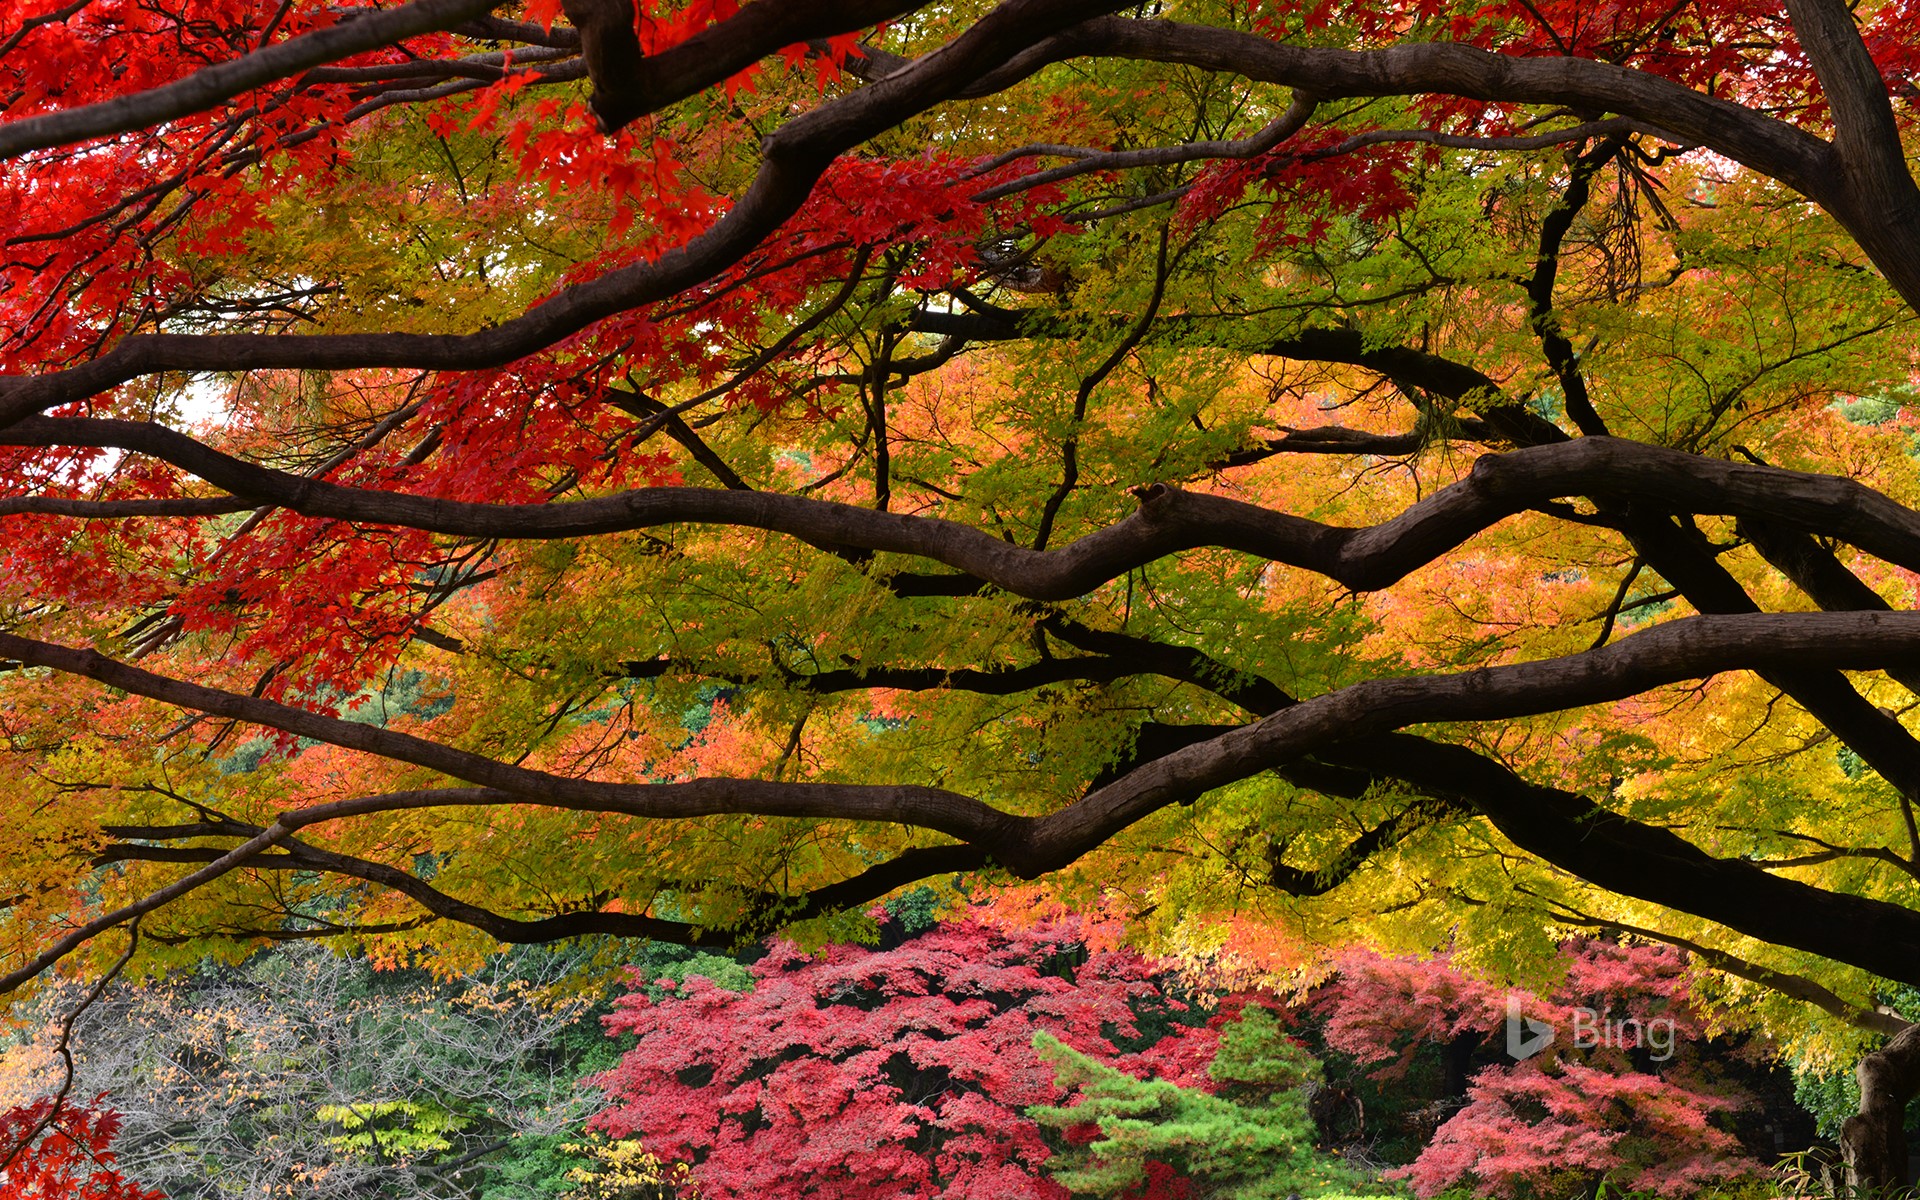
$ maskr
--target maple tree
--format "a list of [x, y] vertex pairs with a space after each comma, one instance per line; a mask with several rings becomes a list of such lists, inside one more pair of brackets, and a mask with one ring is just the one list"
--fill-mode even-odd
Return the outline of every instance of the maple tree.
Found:
[[[1690, 995], [1684, 962], [1671, 950], [1586, 943], [1567, 947], [1564, 975], [1551, 991], [1539, 994], [1496, 987], [1440, 958], [1389, 957], [1354, 949], [1339, 956], [1336, 977], [1315, 991], [1308, 1007], [1320, 1017], [1323, 1042], [1384, 1082], [1403, 1083], [1418, 1050], [1441, 1047], [1451, 1099], [1437, 1115], [1445, 1116], [1412, 1163], [1391, 1173], [1425, 1196], [1468, 1185], [1475, 1195], [1516, 1197], [1551, 1194], [1569, 1178], [1591, 1194], [1602, 1180], [1636, 1193], [1681, 1197], [1764, 1175], [1767, 1165], [1746, 1153], [1726, 1120], [1755, 1099], [1724, 1071], [1730, 1047], [1710, 1045], [1713, 1029]], [[1553, 1039], [1516, 1063], [1501, 1052], [1506, 1023], [1514, 1012], [1536, 1021]]]
[[155, 1200], [163, 1194], [129, 1179], [118, 1170], [110, 1147], [120, 1124], [114, 1112], [76, 1103], [58, 1104], [51, 1098], [0, 1111], [0, 1144], [7, 1147], [6, 1162], [0, 1166], [0, 1193], [14, 1200]]
[[1920, 1032], [1880, 1002], [1881, 981], [1920, 982], [1920, 746], [1906, 724], [1917, 667], [1912, 305], [1920, 302], [1920, 197], [1906, 164], [1919, 53], [1906, 0], [1594, 4], [1187, 0], [1140, 11], [1090, 0], [984, 4], [415, 0], [398, 6], [19, 0], [0, 5], [0, 311], [4, 703], [5, 991], [114, 952], [103, 932], [144, 920], [147, 971], [229, 940], [355, 938], [459, 968], [492, 945], [598, 933], [735, 946], [796, 923], [816, 938], [865, 928], [864, 906], [912, 882], [987, 871], [1083, 889], [1118, 882], [1163, 929], [1234, 906], [1536, 965], [1569, 929], [1664, 939], [1719, 974], [1708, 998], [1800, 1034], [1810, 1051], [1865, 1054], [1861, 1116], [1842, 1136], [1859, 1180], [1900, 1173], [1900, 1109], [1920, 1084]]

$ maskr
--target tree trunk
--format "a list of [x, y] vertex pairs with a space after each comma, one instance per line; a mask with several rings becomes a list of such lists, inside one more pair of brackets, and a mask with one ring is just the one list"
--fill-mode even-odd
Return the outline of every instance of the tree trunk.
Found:
[[1443, 1098], [1450, 1100], [1464, 1100], [1471, 1077], [1472, 1056], [1484, 1037], [1480, 1031], [1469, 1030], [1461, 1033], [1448, 1042], [1445, 1048], [1445, 1074]]
[[1842, 1126], [1839, 1139], [1849, 1187], [1862, 1195], [1881, 1194], [1904, 1185], [1907, 1167], [1907, 1145], [1904, 1131], [1906, 1104], [1920, 1088], [1920, 1025], [1911, 1025], [1891, 1038], [1884, 1047], [1863, 1057], [1855, 1070], [1861, 1089], [1859, 1111]]

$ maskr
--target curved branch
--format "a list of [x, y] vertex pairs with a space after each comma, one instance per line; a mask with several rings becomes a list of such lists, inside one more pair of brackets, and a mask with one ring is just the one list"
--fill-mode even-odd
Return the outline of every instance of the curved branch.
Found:
[[[1175, 315], [1158, 320], [1150, 336], [1188, 345], [1198, 341], [1252, 353], [1309, 362], [1342, 363], [1361, 367], [1407, 386], [1459, 401], [1476, 400], [1488, 435], [1483, 441], [1501, 440], [1519, 446], [1544, 445], [1567, 440], [1567, 434], [1523, 405], [1504, 398], [1500, 383], [1477, 368], [1410, 346], [1372, 343], [1361, 330], [1349, 327], [1305, 328], [1283, 336], [1249, 342], [1245, 331], [1219, 319]], [[921, 309], [909, 316], [908, 329], [969, 341], [1006, 341], [1021, 338], [1062, 337], [1077, 332], [1056, 321], [1044, 310], [951, 313]]]
[[1920, 982], [1920, 912], [1880, 900], [1832, 892], [1773, 875], [1745, 858], [1716, 858], [1665, 828], [1644, 824], [1611, 812], [1576, 793], [1528, 782], [1509, 768], [1466, 747], [1435, 742], [1404, 733], [1393, 733], [1335, 746], [1320, 757], [1388, 777], [1438, 798], [1455, 798], [1487, 817], [1501, 834], [1521, 850], [1598, 887], [1701, 917], [1758, 940], [1798, 948], [1893, 979]]
[[1482, 137], [1447, 134], [1425, 129], [1380, 129], [1357, 134], [1315, 156], [1333, 157], [1376, 144], [1410, 143], [1432, 145], [1446, 148], [1494, 151], [1519, 151], [1552, 148], [1574, 142], [1625, 134], [1640, 134], [1679, 144], [1686, 140], [1658, 127], [1628, 117], [1586, 122], [1544, 134]]
[[744, 6], [734, 15], [653, 56], [643, 56], [633, 27], [633, 8], [629, 0], [564, 0], [565, 10], [578, 29], [595, 91], [590, 103], [601, 132], [612, 133], [639, 118], [690, 97], [792, 44], [840, 35], [889, 21], [921, 8], [925, 0], [764, 0]]
[[1533, 784], [1467, 748], [1392, 731], [1421, 722], [1502, 719], [1624, 698], [1656, 686], [1732, 669], [1871, 668], [1890, 663], [1920, 663], [1920, 613], [1815, 613], [1696, 617], [1670, 622], [1581, 655], [1447, 676], [1372, 680], [1289, 706], [1259, 721], [1153, 759], [1059, 811], [1037, 818], [1002, 813], [978, 800], [931, 788], [768, 783], [748, 779], [628, 786], [555, 777], [389, 731], [170, 679], [84, 652], [0, 634], [0, 651], [30, 664], [82, 675], [133, 693], [420, 765], [487, 785], [334, 801], [280, 816], [275, 829], [404, 808], [524, 803], [663, 819], [729, 813], [900, 822], [955, 836], [967, 845], [925, 852], [993, 860], [1027, 879], [1060, 868], [1162, 807], [1192, 800], [1214, 788], [1313, 756], [1334, 767], [1397, 778], [1439, 800], [1456, 799], [1485, 815], [1518, 847], [1606, 889], [1688, 911], [1763, 940], [1800, 948], [1895, 979], [1920, 982], [1920, 913], [1875, 899], [1835, 894], [1771, 874], [1748, 860], [1714, 858], [1671, 832], [1612, 814], [1579, 795]]
[[[987, 864], [988, 854], [974, 846], [954, 845], [911, 849], [842, 881], [790, 897], [769, 893], [752, 895], [749, 916], [734, 925], [719, 927], [598, 908], [524, 920], [453, 896], [413, 874], [387, 865], [287, 838], [286, 852], [255, 858], [250, 865], [261, 870], [318, 872], [359, 879], [408, 897], [432, 917], [470, 925], [505, 943], [531, 944], [592, 935], [649, 939], [689, 945], [732, 949], [764, 937], [779, 926], [867, 903], [910, 883], [937, 875], [975, 870]], [[351, 802], [359, 813], [445, 805], [517, 803], [518, 797], [480, 795], [483, 789], [448, 789], [357, 798]], [[221, 851], [202, 847], [175, 848], [125, 844], [106, 848], [112, 861], [188, 862], [215, 859]], [[280, 824], [297, 827], [338, 818], [337, 805], [322, 805], [281, 815]], [[144, 832], [175, 837], [209, 836], [205, 829], [184, 826], [169, 834], [164, 827]]]
[[1062, 441], [1062, 475], [1060, 484], [1050, 493], [1042, 505], [1033, 547], [1036, 552], [1045, 549], [1061, 506], [1077, 487], [1079, 479], [1079, 440], [1091, 396], [1104, 380], [1135, 350], [1150, 328], [1163, 300], [1169, 272], [1171, 225], [1163, 222], [1160, 231], [1158, 251], [1152, 287], [1144, 309], [1125, 336], [1078, 385], [1066, 437]]
[[[1117, 5], [1110, 0], [1008, 0], [944, 48], [892, 71], [868, 86], [792, 120], [765, 140], [762, 167], [740, 202], [708, 232], [655, 262], [616, 270], [576, 286], [500, 325], [475, 335], [135, 335], [85, 365], [37, 377], [6, 379], [0, 393], [0, 422], [92, 395], [143, 374], [165, 370], [332, 369], [388, 366], [454, 370], [503, 365], [607, 317], [680, 291], [737, 261], [794, 212], [832, 158], [913, 114], [982, 85], [1009, 86], [1053, 61], [1099, 55], [1188, 64], [1286, 85], [1321, 98], [1440, 93], [1507, 102], [1546, 102], [1587, 109], [1597, 106], [1655, 124], [1786, 182], [1850, 220], [1831, 169], [1832, 148], [1808, 134], [1754, 111], [1631, 69], [1574, 58], [1516, 58], [1460, 45], [1422, 44], [1359, 52], [1287, 46], [1235, 30], [1099, 16]], [[1914, 237], [1911, 231], [1854, 230], [1877, 261]], [[1904, 296], [1920, 303], [1920, 273], [1881, 263]], [[748, 6], [734, 21], [765, 18], [760, 10], [791, 7], [766, 3]], [[671, 50], [651, 61], [656, 72]]]
[[1358, 528], [1332, 526], [1220, 497], [1156, 485], [1139, 490], [1136, 513], [1059, 549], [1035, 551], [946, 519], [909, 516], [781, 494], [675, 487], [647, 489], [559, 504], [498, 505], [451, 501], [336, 485], [248, 464], [162, 426], [126, 421], [32, 418], [0, 432], [0, 444], [113, 446], [161, 457], [255, 504], [277, 504], [306, 516], [413, 528], [457, 536], [510, 539], [554, 539], [627, 531], [676, 523], [728, 525], [784, 533], [812, 543], [926, 557], [1030, 599], [1057, 600], [1079, 596], [1158, 558], [1207, 545], [1236, 550], [1323, 575], [1357, 591], [1381, 589], [1512, 514], [1563, 496], [1612, 497], [1637, 509], [1752, 517], [1835, 536], [1891, 563], [1920, 571], [1920, 516], [1874, 489], [1845, 478], [1714, 460], [1613, 438], [1593, 437], [1479, 458], [1469, 476], [1378, 525]]
[[1393, 814], [1379, 824], [1362, 832], [1334, 854], [1325, 865], [1310, 871], [1284, 862], [1285, 842], [1274, 843], [1268, 850], [1268, 883], [1294, 897], [1309, 898], [1324, 895], [1345, 883], [1375, 854], [1397, 845], [1434, 820], [1436, 812], [1460, 814], [1470, 811], [1465, 805], [1429, 801], [1409, 806]]
[[1385, 457], [1404, 457], [1441, 441], [1456, 439], [1485, 444], [1495, 440], [1490, 424], [1475, 417], [1446, 422], [1444, 426], [1423, 419], [1414, 430], [1405, 433], [1381, 434], [1340, 426], [1298, 428], [1284, 427], [1282, 436], [1234, 452], [1207, 464], [1210, 470], [1222, 470], [1249, 465], [1283, 454], [1362, 455]]
[[1590, 199], [1594, 177], [1628, 145], [1628, 134], [1616, 133], [1602, 139], [1598, 146], [1571, 159], [1569, 184], [1563, 196], [1543, 220], [1539, 234], [1535, 270], [1525, 285], [1530, 304], [1529, 322], [1560, 385], [1566, 412], [1583, 434], [1600, 437], [1610, 433], [1591, 402], [1576, 351], [1563, 330], [1555, 313], [1553, 296], [1564, 238]]
[[[788, 687], [817, 695], [876, 689], [911, 691], [949, 690], [999, 696], [1012, 695], [1059, 683], [1107, 683], [1142, 675], [1165, 673], [1131, 658], [1099, 657], [1050, 658], [1017, 666], [986, 668], [901, 667], [897, 666], [861, 667], [805, 673], [783, 670], [776, 679]], [[685, 672], [742, 685], [754, 682], [755, 676], [695, 670], [693, 664], [670, 659], [656, 659], [623, 663], [621, 673], [625, 678], [656, 678], [675, 672]]]
[[[763, 140], [761, 166], [744, 194], [709, 230], [654, 261], [620, 268], [567, 288], [516, 317], [480, 332], [461, 335], [386, 333], [299, 335], [265, 334], [142, 334], [125, 337], [113, 349], [79, 366], [35, 376], [0, 376], [0, 426], [58, 404], [83, 399], [145, 374], [163, 371], [238, 371], [262, 369], [356, 369], [382, 367], [461, 371], [505, 365], [621, 312], [677, 294], [739, 262], [800, 208], [817, 180], [841, 153], [960, 92], [987, 73], [1018, 58], [1020, 67], [1008, 85], [1053, 60], [1022, 52], [1060, 30], [1118, 6], [1118, 0], [1006, 0], [955, 39], [882, 80], [790, 120]], [[689, 74], [687, 95], [732, 73], [705, 63], [698, 78]], [[744, 8], [735, 21], [770, 19], [762, 10], [792, 7], [765, 1]], [[650, 59], [657, 73], [673, 51]], [[480, 4], [483, 0], [432, 0], [436, 3]]]
[[206, 866], [135, 901], [82, 924], [54, 942], [19, 968], [0, 977], [0, 995], [8, 994], [49, 969], [102, 932], [137, 919], [259, 857], [270, 847], [291, 833], [292, 826], [276, 822], [244, 843], [211, 859]]
[[714, 779], [658, 784], [617, 784], [555, 775], [503, 762], [406, 733], [353, 722], [255, 696], [221, 690], [166, 677], [97, 654], [0, 633], [0, 655], [96, 681], [189, 710], [260, 725], [332, 745], [418, 766], [482, 786], [454, 800], [446, 792], [398, 793], [369, 800], [348, 800], [307, 808], [302, 823], [398, 809], [529, 802], [555, 807], [661, 819], [743, 813], [779, 817], [822, 817], [907, 823], [965, 840], [990, 843], [1003, 839], [1023, 821], [973, 798], [939, 788], [898, 785], [866, 785]]
[[1887, 83], [1864, 43], [1851, 8], [1839, 0], [1786, 0], [1787, 12], [1832, 112], [1837, 156], [1855, 182], [1869, 182], [1882, 200], [1904, 192], [1908, 202], [1901, 206], [1910, 212], [1917, 197], [1889, 96]]
[[1726, 951], [1712, 948], [1683, 937], [1619, 921], [1560, 911], [1554, 913], [1554, 919], [1567, 924], [1662, 942], [1687, 952], [1715, 970], [1752, 982], [1813, 1006], [1861, 1030], [1892, 1035], [1905, 1029], [1911, 1024], [1890, 1011], [1851, 1003], [1811, 978], [1758, 964]]
[[[0, 633], [0, 654], [197, 711], [249, 722], [434, 770], [483, 785], [461, 803], [496, 804], [511, 799], [652, 818], [682, 818], [729, 813], [902, 822], [974, 842], [1023, 875], [1054, 870], [1152, 811], [1332, 745], [1424, 722], [1504, 719], [1617, 700], [1666, 684], [1742, 669], [1876, 669], [1888, 663], [1920, 662], [1920, 613], [1811, 613], [1692, 617], [1669, 622], [1583, 654], [1449, 675], [1369, 680], [1283, 709], [1253, 724], [1158, 759], [1050, 816], [1022, 819], [970, 797], [932, 787], [704, 779], [672, 784], [614, 784], [551, 775], [400, 732], [339, 719], [276, 702], [168, 678], [86, 651]], [[317, 805], [305, 812], [341, 817], [405, 807], [442, 807], [450, 802], [444, 792]]]
[[230, 62], [213, 65], [164, 86], [60, 112], [0, 124], [0, 161], [29, 152], [152, 127], [206, 110], [258, 88], [328, 62], [370, 51], [402, 40], [446, 29], [487, 15], [502, 0], [415, 0], [398, 8], [349, 10], [341, 23], [264, 48]]
[[1886, 664], [1920, 662], [1920, 613], [1818, 613], [1691, 617], [1663, 624], [1594, 650], [1559, 658], [1450, 675], [1368, 680], [1283, 709], [1255, 723], [1151, 762], [1067, 809], [1038, 820], [1034, 833], [1035, 859], [1019, 869], [1052, 870], [1154, 810], [1339, 743], [1387, 733], [1413, 724], [1504, 719], [1618, 700], [1665, 684], [1737, 669], [1877, 669]]
[[1070, 148], [1052, 147], [1025, 148], [1003, 155], [974, 170], [973, 175], [985, 174], [1005, 164], [1036, 154], [1058, 154], [1066, 149], [1077, 161], [1037, 172], [978, 191], [971, 198], [977, 202], [985, 202], [1096, 171], [1117, 171], [1149, 166], [1169, 166], [1205, 159], [1245, 160], [1265, 154], [1303, 129], [1317, 107], [1317, 99], [1296, 91], [1288, 109], [1262, 129], [1244, 139], [1195, 142], [1178, 145], [1119, 151], [1074, 153]]
[[[1885, 599], [1838, 560], [1833, 553], [1805, 533], [1779, 528], [1761, 519], [1741, 519], [1735, 529], [1769, 563], [1825, 611], [1892, 611]], [[1920, 673], [1895, 671], [1888, 674], [1910, 690], [1920, 694]]]
[[1067, 44], [1055, 53], [1180, 63], [1298, 89], [1323, 99], [1444, 94], [1488, 101], [1555, 104], [1579, 111], [1600, 109], [1649, 123], [1774, 177], [1822, 203], [1834, 198], [1838, 181], [1831, 176], [1832, 146], [1793, 126], [1740, 105], [1631, 68], [1574, 57], [1520, 57], [1453, 43], [1420, 43], [1364, 51], [1292, 46], [1247, 32], [1166, 21], [1107, 17], [1089, 21], [1052, 39]]

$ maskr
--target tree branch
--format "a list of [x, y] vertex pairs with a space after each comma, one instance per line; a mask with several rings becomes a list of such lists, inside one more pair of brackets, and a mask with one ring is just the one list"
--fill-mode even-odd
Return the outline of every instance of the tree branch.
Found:
[[1876, 1033], [1895, 1034], [1911, 1024], [1889, 1011], [1850, 1003], [1814, 980], [1798, 974], [1770, 968], [1680, 936], [1622, 922], [1589, 916], [1556, 904], [1555, 921], [1657, 941], [1682, 949], [1712, 968], [1768, 988], [1793, 999], [1807, 1003], [1855, 1027]]
[[[1076, 597], [1160, 557], [1208, 545], [1236, 550], [1321, 574], [1357, 591], [1383, 588], [1508, 516], [1561, 496], [1616, 497], [1646, 513], [1654, 510], [1753, 517], [1841, 538], [1891, 563], [1920, 571], [1920, 515], [1854, 480], [1714, 460], [1603, 436], [1479, 458], [1467, 479], [1442, 490], [1377, 526], [1355, 528], [1331, 526], [1231, 500], [1156, 484], [1140, 491], [1137, 513], [1057, 550], [1033, 551], [945, 519], [909, 516], [779, 494], [669, 487], [566, 503], [515, 505], [476, 504], [345, 487], [248, 464], [158, 425], [110, 420], [31, 418], [0, 432], [0, 444], [113, 446], [161, 457], [255, 504], [276, 504], [311, 517], [400, 526], [465, 537], [520, 539], [567, 538], [688, 522], [753, 528], [789, 534], [812, 543], [927, 557], [1030, 599], [1055, 600]], [[1684, 568], [1649, 557], [1649, 563], [1684, 590]]]
[[0, 124], [0, 160], [18, 157], [25, 153], [152, 127], [197, 113], [304, 70], [410, 38], [453, 27], [488, 14], [502, 0], [415, 0], [398, 8], [348, 10], [342, 23], [254, 51], [236, 60], [207, 67], [168, 85], [60, 112]]

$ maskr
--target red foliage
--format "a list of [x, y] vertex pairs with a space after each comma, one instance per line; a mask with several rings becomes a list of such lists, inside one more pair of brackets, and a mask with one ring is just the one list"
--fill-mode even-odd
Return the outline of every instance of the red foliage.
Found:
[[1555, 1040], [1543, 1051], [1516, 1064], [1484, 1066], [1468, 1086], [1466, 1104], [1443, 1124], [1418, 1159], [1399, 1173], [1424, 1197], [1463, 1184], [1488, 1197], [1516, 1196], [1564, 1171], [1611, 1178], [1618, 1186], [1672, 1196], [1692, 1195], [1708, 1184], [1756, 1174], [1764, 1169], [1710, 1119], [1744, 1104], [1738, 1090], [1708, 1076], [1690, 1049], [1704, 1043], [1707, 1031], [1688, 1001], [1683, 961], [1673, 950], [1576, 942], [1562, 984], [1546, 996], [1496, 987], [1438, 958], [1390, 958], [1358, 949], [1340, 958], [1337, 977], [1314, 998], [1327, 1044], [1388, 1077], [1402, 1075], [1421, 1045], [1481, 1035], [1491, 1047], [1502, 1045], [1509, 1012], [1552, 1026]]
[[1494, 1031], [1503, 1019], [1507, 993], [1451, 966], [1443, 956], [1430, 959], [1391, 957], [1355, 947], [1336, 959], [1337, 978], [1315, 995], [1313, 1007], [1325, 1018], [1323, 1033], [1327, 1045], [1365, 1064], [1387, 1064], [1376, 1073], [1398, 1075], [1423, 1043], [1448, 1042], [1463, 1033]]
[[[1177, 1083], [1200, 1083], [1216, 1034], [1180, 1025], [1145, 1053], [1124, 1053], [1144, 1013], [1182, 1008], [1162, 991], [1148, 962], [1130, 951], [1084, 952], [1067, 926], [1010, 933], [965, 921], [942, 926], [887, 952], [834, 946], [815, 959], [782, 942], [753, 967], [753, 991], [729, 993], [700, 978], [623, 998], [608, 1029], [640, 1036], [638, 1044], [598, 1081], [614, 1102], [594, 1123], [615, 1136], [638, 1136], [653, 1154], [690, 1163], [706, 1197], [944, 1197], [953, 1200], [1067, 1196], [1042, 1171], [1050, 1152], [1024, 1108], [1062, 1099], [1031, 1043], [1036, 1032], [1047, 1031], [1076, 1048], [1145, 1077], [1159, 1063]], [[1182, 1195], [1170, 1180], [1153, 1195]]]
[[[1015, 166], [973, 177], [979, 160], [932, 154], [901, 161], [846, 156], [833, 164], [795, 216], [734, 267], [664, 303], [639, 305], [507, 368], [416, 378], [408, 373], [358, 372], [349, 382], [372, 399], [368, 410], [408, 413], [388, 434], [316, 473], [327, 482], [484, 503], [542, 503], [563, 495], [680, 483], [671, 455], [622, 448], [633, 420], [607, 403], [609, 388], [650, 391], [675, 382], [713, 387], [866, 262], [860, 245], [898, 246], [897, 283], [933, 291], [978, 280], [978, 246], [1006, 228], [1043, 238], [1068, 226], [1050, 211], [1060, 193], [1041, 187], [989, 204], [971, 196], [1018, 173]], [[61, 598], [78, 609], [161, 603], [181, 628], [226, 639], [230, 663], [273, 662], [263, 693], [274, 699], [317, 707], [354, 694], [391, 667], [433, 596], [422, 576], [449, 573], [463, 551], [420, 531], [383, 532], [276, 510], [215, 542], [192, 520], [79, 524], [55, 518], [7, 522], [3, 557], [31, 592]], [[0, 267], [0, 371], [62, 363], [149, 316], [164, 296], [194, 290], [136, 236], [181, 206], [220, 215], [195, 231], [194, 252], [218, 259], [265, 226], [265, 205], [283, 179], [322, 189], [352, 143], [315, 133], [345, 121], [351, 90], [315, 84], [239, 123], [234, 142], [202, 147], [194, 117], [155, 134], [52, 165], [25, 158], [0, 179], [0, 205], [15, 213], [8, 236], [47, 249]], [[712, 148], [684, 143], [693, 134], [649, 118], [610, 138], [597, 133], [579, 99], [523, 96], [529, 76], [515, 75], [427, 111], [427, 124], [446, 135], [469, 128], [494, 135], [517, 157], [521, 182], [546, 192], [552, 206], [605, 202], [610, 248], [556, 280], [554, 292], [658, 258], [707, 231], [730, 203], [695, 181], [684, 165]], [[191, 487], [184, 472], [139, 457], [35, 448], [0, 452], [12, 484], [0, 492], [98, 500], [178, 496]], [[725, 402], [773, 411], [801, 396], [810, 412], [830, 409], [835, 349], [802, 345], [732, 386]], [[284, 393], [300, 385], [297, 374], [260, 372], [230, 397], [221, 448], [243, 457], [313, 433], [285, 428]], [[726, 15], [730, 4], [705, 0], [668, 15], [642, 7], [644, 39], [667, 45]], [[78, 18], [25, 33], [24, 48], [113, 17], [115, 5], [94, 4]], [[237, 175], [228, 160], [241, 144], [257, 167]], [[850, 36], [837, 39], [827, 65], [853, 51]], [[70, 415], [110, 415], [99, 400]]]
[[1246, 191], [1258, 182], [1270, 196], [1270, 207], [1260, 230], [1261, 250], [1319, 242], [1329, 233], [1335, 216], [1350, 216], [1366, 222], [1381, 222], [1412, 206], [1414, 197], [1403, 181], [1412, 164], [1412, 152], [1403, 144], [1344, 149], [1355, 131], [1330, 128], [1299, 134], [1275, 150], [1247, 160], [1212, 163], [1202, 170], [1180, 205], [1182, 220], [1198, 222], [1213, 219], [1240, 200]]
[[163, 1200], [162, 1194], [125, 1178], [113, 1166], [114, 1156], [108, 1149], [119, 1128], [119, 1117], [113, 1111], [64, 1103], [55, 1111], [52, 1099], [46, 1099], [0, 1112], [0, 1160], [11, 1154], [11, 1160], [0, 1172], [0, 1200]]

